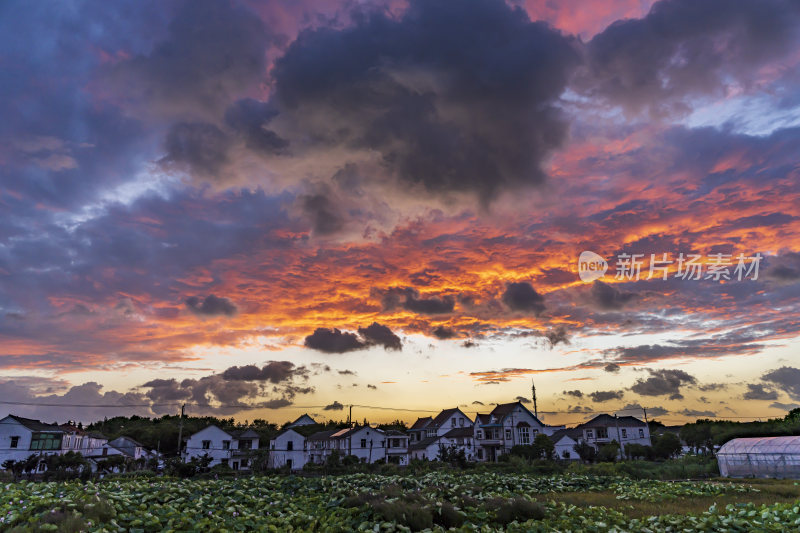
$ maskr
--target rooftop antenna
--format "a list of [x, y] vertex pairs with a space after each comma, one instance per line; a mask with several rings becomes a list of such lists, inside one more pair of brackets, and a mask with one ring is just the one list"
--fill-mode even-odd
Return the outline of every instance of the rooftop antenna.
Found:
[[538, 412], [537, 403], [536, 390], [535, 385], [533, 379], [532, 380], [532, 397], [534, 409], [534, 414], [538, 420]]

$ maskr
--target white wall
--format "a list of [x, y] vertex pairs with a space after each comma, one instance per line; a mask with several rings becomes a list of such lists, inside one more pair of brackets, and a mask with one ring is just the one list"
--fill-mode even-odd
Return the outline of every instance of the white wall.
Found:
[[[270, 456], [269, 463], [271, 468], [282, 468], [291, 462], [291, 469], [302, 469], [309, 460], [306, 448], [306, 439], [300, 434], [290, 429], [280, 434], [270, 442]], [[292, 450], [289, 449], [289, 442], [292, 442]]]
[[[19, 461], [27, 459], [30, 455], [39, 453], [39, 451], [30, 450], [32, 432], [20, 424], [10, 417], [0, 420], [0, 465], [7, 460]], [[12, 437], [19, 436], [16, 448], [11, 448]]]
[[[184, 461], [188, 462], [195, 457], [199, 458], [207, 454], [212, 460], [209, 466], [214, 466], [223, 463], [223, 460], [227, 460], [229, 465], [232, 465], [231, 457], [234, 446], [234, 441], [233, 437], [221, 429], [213, 425], [203, 429], [196, 433], [190, 436], [187, 442], [184, 454]], [[208, 449], [203, 448], [203, 441], [209, 441], [209, 445]], [[229, 449], [225, 449], [224, 444], [225, 441], [230, 441], [230, 445]]]

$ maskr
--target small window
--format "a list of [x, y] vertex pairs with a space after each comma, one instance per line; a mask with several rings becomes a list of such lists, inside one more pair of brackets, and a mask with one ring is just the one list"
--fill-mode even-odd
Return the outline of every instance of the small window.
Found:
[[222, 443], [223, 450], [229, 450], [230, 448], [231, 441], [229, 440], [224, 440]]
[[623, 439], [626, 438], [627, 438], [627, 430], [626, 428], [622, 428], [621, 431], [621, 435]]
[[505, 439], [507, 440], [511, 440], [512, 436], [512, 433], [510, 429], [506, 429], [505, 432]]
[[607, 439], [608, 437], [608, 429], [606, 428], [598, 428], [597, 433], [597, 438], [600, 439]]
[[462, 427], [464, 426], [464, 419], [462, 418], [460, 419], [459, 420], [459, 426]]
[[291, 451], [294, 449], [293, 442], [294, 441], [288, 441], [287, 444], [287, 451]]
[[287, 459], [286, 462], [286, 466], [290, 469], [292, 468], [293, 464], [292, 459]]
[[593, 439], [594, 437], [594, 433], [592, 429], [587, 429], [586, 431], [587, 439]]
[[20, 437], [18, 436], [13, 436], [12, 435], [11, 440], [10, 448], [18, 448], [19, 441]]
[[482, 440], [483, 438], [483, 434], [482, 430], [477, 430], [477, 439]]
[[483, 449], [478, 447], [477, 454], [478, 459], [482, 460], [483, 458]]
[[639, 428], [639, 436], [640, 438], [644, 438], [644, 432], [643, 428]]
[[207, 450], [209, 450], [211, 446], [211, 441], [209, 440], [206, 440], [202, 441], [202, 449]]
[[361, 448], [366, 448], [366, 439], [361, 439], [360, 442]]
[[242, 459], [240, 465], [241, 468], [246, 468], [248, 465], [248, 460], [246, 459]]
[[451, 427], [455, 427], [456, 425], [456, 419], [454, 418], [452, 419], [451, 420]]

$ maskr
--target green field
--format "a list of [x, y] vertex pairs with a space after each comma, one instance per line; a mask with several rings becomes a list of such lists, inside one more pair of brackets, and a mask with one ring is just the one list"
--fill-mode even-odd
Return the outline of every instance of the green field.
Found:
[[199, 480], [181, 480], [157, 477], [84, 483], [77, 482], [9, 483], [2, 485], [0, 508], [0, 530], [7, 531], [320, 531], [414, 531], [427, 529], [469, 531], [743, 531], [800, 531], [800, 487], [794, 481], [689, 481], [675, 482], [578, 475], [547, 477], [495, 472], [438, 471], [412, 476], [365, 474], [319, 477], [272, 476]]

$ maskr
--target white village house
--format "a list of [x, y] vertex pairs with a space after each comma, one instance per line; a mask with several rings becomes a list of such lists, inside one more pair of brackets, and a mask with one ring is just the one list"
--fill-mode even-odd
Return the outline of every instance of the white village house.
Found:
[[624, 449], [627, 444], [637, 444], [651, 446], [649, 426], [644, 421], [632, 416], [625, 416], [619, 417], [606, 414], [600, 414], [586, 422], [579, 425], [574, 429], [581, 429], [583, 440], [596, 448], [614, 441], [620, 444], [620, 452], [624, 457]]
[[[387, 437], [384, 431], [370, 426], [359, 426], [335, 430], [318, 431], [319, 425], [308, 425], [294, 426], [290, 425], [271, 440], [269, 465], [273, 468], [301, 469], [308, 463], [323, 464], [335, 450], [341, 457], [354, 456], [360, 461], [372, 463], [384, 460], [386, 456]], [[395, 456], [402, 455], [397, 448], [394, 452]]]
[[497, 405], [490, 414], [478, 414], [474, 424], [475, 441], [477, 446], [476, 460], [494, 462], [502, 455], [510, 452], [511, 448], [516, 445], [531, 445], [537, 434], [542, 433], [549, 436], [558, 430], [564, 429], [564, 426], [551, 426], [543, 423], [519, 401], [518, 402]]
[[468, 460], [473, 460], [475, 453], [475, 445], [473, 431], [473, 421], [458, 408], [450, 408], [442, 411], [435, 417], [429, 417], [419, 418], [408, 431], [409, 437], [409, 453], [411, 459], [426, 460], [434, 460], [438, 459], [441, 448], [452, 448], [457, 452], [462, 449]]
[[211, 457], [210, 468], [219, 464], [226, 465], [235, 470], [246, 470], [250, 469], [251, 452], [259, 448], [259, 434], [250, 429], [240, 430], [224, 430], [214, 425], [211, 425], [189, 436], [182, 454], [183, 461], [187, 462], [194, 458], [199, 458], [206, 456]]
[[569, 428], [555, 431], [550, 437], [554, 445], [554, 451], [556, 458], [563, 460], [577, 460], [581, 459], [575, 450], [575, 446], [583, 439], [583, 430], [576, 428]]
[[[62, 451], [62, 441], [65, 432], [58, 425], [42, 423], [41, 421], [25, 418], [13, 415], [9, 415], [0, 420], [0, 465], [8, 460], [23, 461], [32, 455], [37, 455], [43, 457], [50, 455], [60, 455]], [[39, 471], [44, 470], [44, 463], [39, 465]]]

